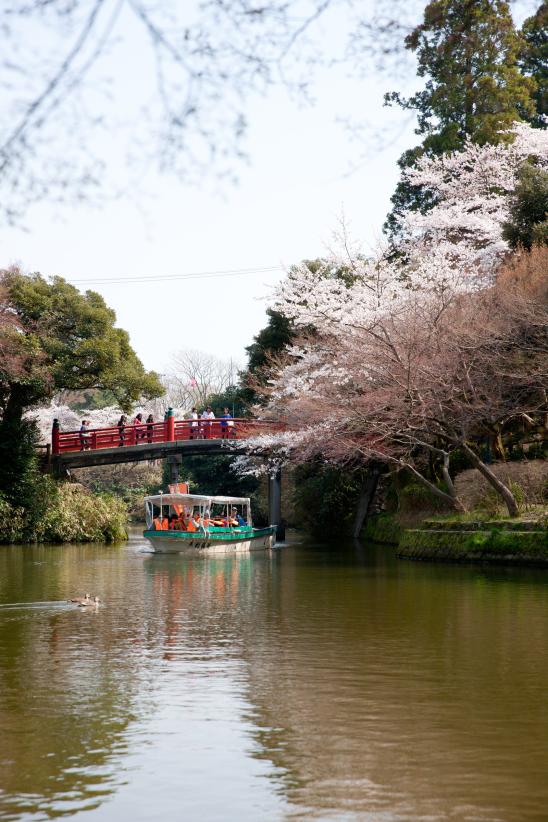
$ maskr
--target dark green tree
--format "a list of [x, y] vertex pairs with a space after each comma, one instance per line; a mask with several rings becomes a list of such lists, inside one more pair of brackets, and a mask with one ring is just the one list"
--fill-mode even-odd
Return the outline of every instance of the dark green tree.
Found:
[[272, 373], [271, 361], [274, 356], [282, 353], [291, 342], [294, 336], [291, 321], [278, 311], [268, 308], [267, 312], [268, 320], [267, 325], [255, 336], [251, 345], [246, 348], [248, 356], [248, 366], [241, 374], [242, 398], [248, 407], [260, 401], [256, 387], [265, 386]]
[[533, 245], [548, 245], [548, 172], [529, 163], [525, 163], [519, 172], [519, 179], [511, 198], [510, 213], [509, 219], [503, 229], [503, 235], [513, 249], [523, 247], [530, 250]]
[[[396, 104], [407, 110], [417, 111], [418, 120], [417, 134], [423, 137], [422, 144], [402, 154], [399, 163], [402, 170], [412, 165], [424, 154], [431, 156], [459, 149], [468, 137], [479, 144], [494, 143], [509, 138], [500, 132], [509, 129], [515, 120], [532, 117], [534, 110], [535, 81], [521, 73], [518, 63], [523, 43], [514, 26], [508, 4], [505, 0], [432, 0], [425, 8], [423, 22], [405, 39], [406, 48], [415, 53], [418, 61], [418, 76], [425, 79], [425, 87], [407, 100], [395, 92], [385, 95], [386, 104]], [[384, 227], [391, 235], [397, 234], [403, 212], [408, 208], [427, 210], [433, 203], [419, 188], [400, 182], [392, 198], [393, 208]]]
[[548, 116], [548, 2], [542, 2], [536, 13], [525, 21], [522, 28], [522, 36], [523, 44], [519, 64], [523, 74], [532, 78], [536, 84], [536, 89], [533, 96], [536, 110], [530, 120], [535, 127], [546, 127], [546, 123], [542, 118]]
[[56, 392], [68, 389], [77, 390], [94, 388], [110, 391], [123, 408], [128, 410], [140, 397], [152, 398], [163, 394], [163, 389], [155, 372], [147, 372], [131, 347], [127, 332], [115, 327], [115, 313], [106, 304], [100, 295], [92, 291], [82, 294], [74, 287], [58, 276], [49, 282], [39, 274], [25, 275], [14, 269], [0, 272], [0, 492], [17, 502], [22, 482], [32, 482], [36, 467], [33, 458], [36, 434], [31, 423], [24, 419], [24, 412], [35, 404], [48, 401]]

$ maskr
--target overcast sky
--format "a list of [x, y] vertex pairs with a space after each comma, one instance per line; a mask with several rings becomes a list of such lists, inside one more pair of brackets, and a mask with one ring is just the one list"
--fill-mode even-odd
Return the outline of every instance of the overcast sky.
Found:
[[[99, 209], [82, 205], [60, 211], [42, 204], [30, 210], [24, 228], [0, 229], [0, 265], [19, 264], [26, 270], [63, 276], [83, 289], [93, 286], [115, 310], [119, 325], [129, 331], [134, 347], [147, 367], [166, 373], [173, 351], [194, 347], [244, 364], [244, 349], [264, 323], [268, 295], [289, 264], [324, 254], [343, 213], [354, 235], [368, 247], [378, 240], [398, 176], [396, 161], [402, 151], [417, 142], [407, 116], [382, 108], [383, 92], [399, 87], [392, 80], [373, 74], [360, 82], [347, 80], [344, 72], [325, 72], [315, 106], [301, 108], [280, 89], [253, 104], [249, 111], [250, 130], [246, 145], [250, 163], [239, 166], [239, 184], [221, 187], [212, 179], [205, 178], [201, 187], [189, 187], [151, 173], [146, 183], [146, 195], [140, 194], [136, 203], [126, 196]], [[243, 269], [273, 268], [278, 270], [236, 276], [123, 284], [93, 284], [98, 278], [151, 277]], [[375, 125], [364, 143], [355, 142], [336, 120], [338, 114], [351, 112]]]

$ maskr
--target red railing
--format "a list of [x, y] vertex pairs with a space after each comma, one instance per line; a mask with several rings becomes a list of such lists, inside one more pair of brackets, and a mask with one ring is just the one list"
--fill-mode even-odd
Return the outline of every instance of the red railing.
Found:
[[117, 426], [105, 428], [89, 429], [85, 434], [78, 431], [61, 431], [58, 422], [54, 421], [52, 433], [52, 454], [56, 455], [67, 452], [131, 446], [144, 446], [168, 442], [189, 440], [242, 440], [261, 433], [269, 433], [282, 429], [282, 424], [276, 421], [250, 419], [246, 418], [202, 420], [176, 420], [169, 415], [164, 421], [138, 425], [128, 424], [122, 428]]

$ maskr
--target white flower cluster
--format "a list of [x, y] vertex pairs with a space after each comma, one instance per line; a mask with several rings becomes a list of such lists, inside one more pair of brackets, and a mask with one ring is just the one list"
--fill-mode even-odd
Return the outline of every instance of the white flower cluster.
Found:
[[437, 248], [461, 267], [467, 267], [469, 271], [492, 271], [497, 262], [508, 252], [508, 246], [502, 235], [502, 225], [508, 218], [509, 195], [515, 189], [518, 171], [526, 160], [532, 159], [539, 168], [548, 169], [548, 129], [536, 129], [525, 123], [515, 123], [511, 132], [507, 133], [509, 141], [494, 145], [487, 144], [480, 146], [468, 141], [463, 150], [432, 158], [422, 157], [415, 166], [405, 171], [403, 177], [410, 183], [421, 187], [432, 195], [436, 205], [423, 215], [417, 211], [408, 211], [404, 218], [404, 228], [407, 238], [405, 246], [413, 258]]
[[102, 428], [115, 426], [122, 412], [115, 406], [92, 410], [75, 411], [64, 405], [58, 405], [53, 402], [50, 406], [34, 409], [27, 412], [26, 416], [37, 421], [40, 434], [40, 442], [45, 444], [51, 442], [51, 434], [54, 419], [58, 419], [62, 431], [75, 431], [79, 430], [83, 419], [89, 420], [92, 428]]
[[[523, 162], [530, 159], [541, 168], [548, 168], [548, 130], [533, 129], [528, 124], [515, 124], [508, 141], [496, 146], [467, 143], [462, 151], [436, 158], [424, 158], [404, 175], [410, 184], [419, 185], [432, 195], [435, 204], [427, 213], [409, 212], [404, 216], [404, 239], [396, 255], [393, 248], [381, 248], [375, 259], [368, 259], [347, 251], [345, 257], [332, 256], [313, 268], [305, 263], [293, 267], [274, 293], [274, 308], [292, 320], [300, 340], [287, 351], [288, 361], [270, 384], [270, 409], [286, 414], [290, 432], [258, 437], [248, 442], [250, 453], [285, 461], [294, 453], [301, 459], [314, 455], [321, 445], [323, 457], [341, 459], [343, 431], [362, 426], [360, 419], [351, 420], [352, 406], [376, 386], [380, 407], [392, 406], [379, 389], [393, 365], [398, 374], [413, 373], [421, 361], [421, 346], [425, 345], [415, 329], [434, 330], [441, 315], [465, 292], [475, 291], [491, 281], [509, 249], [502, 235], [503, 225], [508, 218], [510, 198]], [[402, 375], [401, 393], [410, 392]]]

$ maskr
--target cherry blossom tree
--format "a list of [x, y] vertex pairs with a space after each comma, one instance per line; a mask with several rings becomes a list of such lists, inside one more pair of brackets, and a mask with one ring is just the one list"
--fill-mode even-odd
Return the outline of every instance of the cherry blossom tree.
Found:
[[[439, 251], [407, 265], [382, 258], [377, 261], [354, 261], [355, 280], [348, 286], [332, 275], [341, 260], [326, 261], [323, 277], [305, 268], [293, 271], [279, 289], [277, 307], [290, 316], [303, 335], [293, 346], [270, 389], [270, 409], [285, 415], [289, 430], [280, 435], [258, 438], [249, 443], [252, 453], [270, 453], [273, 460], [303, 460], [319, 455], [340, 465], [381, 461], [398, 469], [406, 468], [433, 493], [457, 510], [464, 510], [449, 473], [450, 455], [458, 449], [482, 473], [507, 506], [510, 516], [519, 512], [511, 489], [502, 483], [478, 452], [477, 442], [513, 418], [525, 415], [530, 418], [545, 408], [546, 338], [548, 319], [546, 284], [541, 274], [533, 284], [529, 275], [501, 274], [494, 286], [474, 291], [466, 290], [467, 278]], [[440, 487], [428, 476], [432, 460], [438, 467], [444, 484]]]
[[515, 123], [506, 140], [496, 145], [478, 145], [468, 140], [463, 150], [435, 157], [421, 157], [413, 168], [406, 169], [402, 175], [409, 184], [422, 187], [437, 204], [425, 214], [410, 210], [403, 215], [403, 249], [412, 259], [435, 250], [444, 254], [458, 266], [474, 275], [489, 279], [510, 248], [503, 236], [503, 225], [509, 218], [512, 194], [518, 184], [520, 171], [524, 163], [531, 162], [541, 169], [548, 170], [548, 130], [536, 129], [525, 123]]

